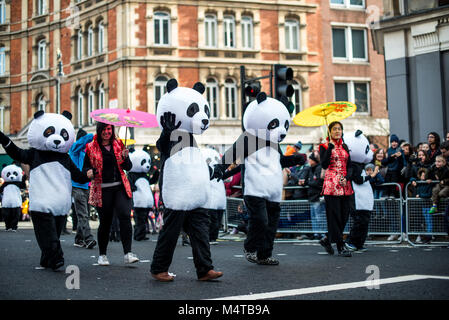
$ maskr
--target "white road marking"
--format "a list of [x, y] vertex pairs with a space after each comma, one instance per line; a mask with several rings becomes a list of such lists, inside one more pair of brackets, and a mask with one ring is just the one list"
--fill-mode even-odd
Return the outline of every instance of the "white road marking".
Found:
[[278, 256], [286, 256], [288, 254], [281, 253], [279, 254], [276, 255]]
[[31, 242], [31, 240], [25, 240], [25, 242]]
[[234, 255], [234, 257], [240, 258], [244, 256], [242, 255]]
[[[223, 297], [209, 300], [247, 300], [270, 299], [277, 298], [310, 294], [333, 291], [367, 287], [367, 285], [371, 285], [372, 281], [363, 281], [338, 284], [321, 286], [298, 289], [286, 290], [262, 293], [254, 294]], [[406, 276], [403, 276], [381, 279], [374, 281], [376, 285], [381, 285], [411, 281], [431, 279], [449, 280], [449, 277], [445, 276], [419, 275], [410, 275]]]
[[148, 263], [151, 261], [149, 260], [140, 260], [141, 263]]

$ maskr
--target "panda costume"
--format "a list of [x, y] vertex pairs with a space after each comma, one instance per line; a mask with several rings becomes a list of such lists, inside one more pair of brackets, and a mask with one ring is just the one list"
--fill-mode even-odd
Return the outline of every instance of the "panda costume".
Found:
[[193, 134], [201, 134], [208, 129], [210, 113], [208, 102], [202, 95], [205, 89], [201, 83], [196, 83], [193, 88], [179, 87], [176, 79], [172, 79], [167, 82], [167, 93], [163, 95], [159, 101], [157, 109], [157, 118], [162, 132], [156, 144], [161, 154], [161, 172], [159, 180], [160, 196], [164, 206], [164, 224], [159, 236], [155, 250], [151, 267], [152, 276], [159, 281], [174, 281], [174, 276], [168, 273], [181, 228], [187, 233], [190, 239], [197, 276], [199, 280], [205, 281], [215, 279], [222, 276], [222, 272], [213, 271], [209, 242], [209, 220], [208, 213], [205, 207], [208, 200], [208, 191], [212, 174], [203, 158], [195, 140]]
[[291, 118], [286, 106], [288, 101], [279, 101], [269, 97], [262, 91], [254, 101], [249, 104], [243, 116], [243, 124], [245, 130], [231, 148], [227, 150], [222, 158], [221, 164], [214, 168], [214, 177], [221, 177], [226, 166], [236, 162], [242, 163], [243, 195], [249, 218], [249, 225], [247, 237], [244, 243], [244, 251], [246, 259], [253, 263], [268, 265], [278, 265], [279, 261], [272, 257], [273, 245], [280, 215], [280, 205], [283, 187], [283, 179], [282, 168], [294, 166], [298, 164], [303, 165], [307, 159], [302, 155], [283, 156], [279, 144], [285, 137], [289, 128]]
[[350, 211], [353, 220], [353, 224], [346, 242], [345, 247], [351, 251], [365, 251], [364, 245], [368, 232], [368, 228], [370, 219], [370, 215], [373, 210], [374, 204], [374, 200], [373, 191], [370, 183], [371, 177], [366, 174], [365, 167], [373, 158], [373, 153], [370, 148], [368, 139], [363, 135], [362, 131], [358, 130], [354, 133], [346, 133], [343, 138], [349, 150], [351, 161], [350, 175], [349, 178], [352, 182], [355, 198], [355, 210]]
[[0, 192], [2, 195], [2, 213], [5, 223], [6, 231], [11, 231], [16, 232], [18, 226], [18, 222], [20, 218], [22, 202], [21, 190], [26, 188], [25, 184], [22, 179], [23, 177], [23, 170], [18, 166], [14, 164], [10, 164], [12, 165], [5, 166], [1, 172], [1, 176], [4, 182], [0, 188]]
[[[208, 201], [205, 207], [208, 211], [210, 220], [209, 237], [210, 244], [217, 244], [217, 240], [222, 219], [224, 212], [226, 208], [226, 192], [224, 182], [223, 180], [214, 179], [210, 181], [210, 185], [208, 197]], [[205, 149], [201, 149], [204, 159], [208, 165], [211, 169], [220, 162], [220, 154], [216, 150], [209, 148]]]
[[34, 118], [29, 127], [27, 138], [31, 148], [26, 150], [17, 147], [7, 136], [0, 132], [0, 141], [9, 156], [18, 162], [30, 165], [29, 192], [29, 208], [34, 228], [36, 239], [41, 250], [40, 265], [45, 268], [49, 267], [56, 270], [64, 265], [63, 252], [60, 243], [59, 238], [64, 225], [66, 216], [71, 208], [71, 191], [72, 187], [71, 180], [84, 184], [90, 180], [75, 165], [69, 157], [68, 152], [74, 141], [74, 128], [70, 120], [72, 115], [64, 110], [63, 115], [39, 111], [34, 114]]
[[154, 207], [154, 197], [150, 185], [154, 184], [158, 181], [159, 173], [157, 169], [151, 178], [150, 178], [148, 174], [151, 168], [151, 158], [147, 151], [137, 150], [129, 153], [130, 160], [132, 163], [132, 168], [128, 173], [128, 179], [130, 183], [132, 194], [135, 226], [134, 227], [134, 240], [138, 241], [145, 240], [149, 240], [146, 236], [146, 224], [148, 217], [149, 210]]

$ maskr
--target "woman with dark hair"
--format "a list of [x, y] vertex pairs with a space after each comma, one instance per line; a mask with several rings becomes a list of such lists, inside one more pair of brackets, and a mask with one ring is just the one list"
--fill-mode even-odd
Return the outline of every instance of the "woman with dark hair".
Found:
[[347, 177], [350, 175], [348, 171], [351, 164], [350, 156], [348, 148], [342, 139], [343, 133], [343, 126], [340, 122], [334, 121], [328, 127], [329, 136], [326, 142], [319, 145], [319, 150], [322, 168], [326, 169], [322, 193], [325, 199], [325, 205], [328, 231], [327, 236], [320, 240], [320, 244], [325, 248], [329, 255], [333, 255], [334, 251], [332, 247], [332, 243], [336, 243], [339, 256], [348, 257], [352, 257], [351, 252], [346, 249], [343, 240], [343, 232], [347, 222], [351, 210], [355, 210], [354, 193], [351, 184]]
[[430, 132], [428, 135], [428, 139], [429, 149], [427, 153], [431, 162], [431, 164], [435, 163], [435, 157], [441, 154], [440, 147], [440, 137], [438, 133], [434, 132]]
[[97, 121], [96, 134], [91, 142], [87, 145], [83, 171], [93, 168], [95, 172], [94, 178], [91, 185], [89, 199], [89, 203], [97, 208], [100, 222], [98, 230], [98, 239], [99, 253], [98, 264], [104, 266], [109, 264], [106, 254], [111, 226], [114, 214], [117, 216], [120, 226], [120, 236], [122, 243], [124, 254], [124, 261], [126, 265], [140, 261], [131, 251], [132, 237], [132, 229], [130, 216], [132, 205], [132, 194], [129, 182], [124, 170], [130, 170], [132, 166], [129, 156], [129, 150], [125, 148], [122, 142], [115, 137], [114, 126], [99, 122]]

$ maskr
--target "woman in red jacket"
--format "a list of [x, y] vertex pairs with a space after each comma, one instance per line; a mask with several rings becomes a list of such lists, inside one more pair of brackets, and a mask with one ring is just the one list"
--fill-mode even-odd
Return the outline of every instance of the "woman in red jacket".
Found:
[[114, 132], [114, 126], [99, 122], [97, 122], [96, 133], [92, 141], [87, 145], [86, 152], [86, 156], [84, 160], [83, 171], [94, 169], [95, 174], [90, 187], [89, 203], [97, 208], [100, 222], [98, 230], [98, 238], [99, 254], [98, 265], [110, 265], [106, 255], [107, 246], [109, 242], [109, 234], [114, 214], [117, 216], [120, 224], [120, 234], [123, 247], [125, 264], [138, 262], [140, 260], [131, 252], [132, 236], [132, 227], [130, 217], [132, 205], [132, 194], [129, 182], [124, 170], [131, 170], [132, 164], [128, 156], [129, 152], [124, 146], [120, 139], [116, 139]]
[[350, 164], [351, 162], [348, 148], [343, 141], [343, 126], [340, 122], [334, 121], [329, 125], [328, 130], [330, 136], [325, 143], [319, 145], [319, 149], [322, 169], [326, 169], [322, 193], [324, 195], [328, 230], [327, 236], [320, 240], [320, 244], [324, 247], [329, 254], [335, 254], [331, 244], [336, 242], [339, 256], [350, 257], [351, 253], [345, 249], [343, 238], [343, 232], [349, 217], [350, 210], [355, 206], [354, 201], [354, 193], [350, 181], [348, 180]]

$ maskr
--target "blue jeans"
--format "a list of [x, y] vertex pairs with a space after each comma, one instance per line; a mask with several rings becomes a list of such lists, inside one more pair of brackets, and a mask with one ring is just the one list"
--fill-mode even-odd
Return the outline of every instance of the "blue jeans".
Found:
[[422, 212], [425, 220], [426, 226], [426, 232], [431, 233], [433, 229], [433, 226], [432, 215], [428, 213], [428, 212], [430, 208], [422, 208]]
[[327, 226], [326, 223], [325, 207], [324, 203], [317, 201], [319, 202], [311, 202], [310, 205], [311, 221], [312, 225], [312, 229], [316, 235], [319, 230], [325, 231]]

